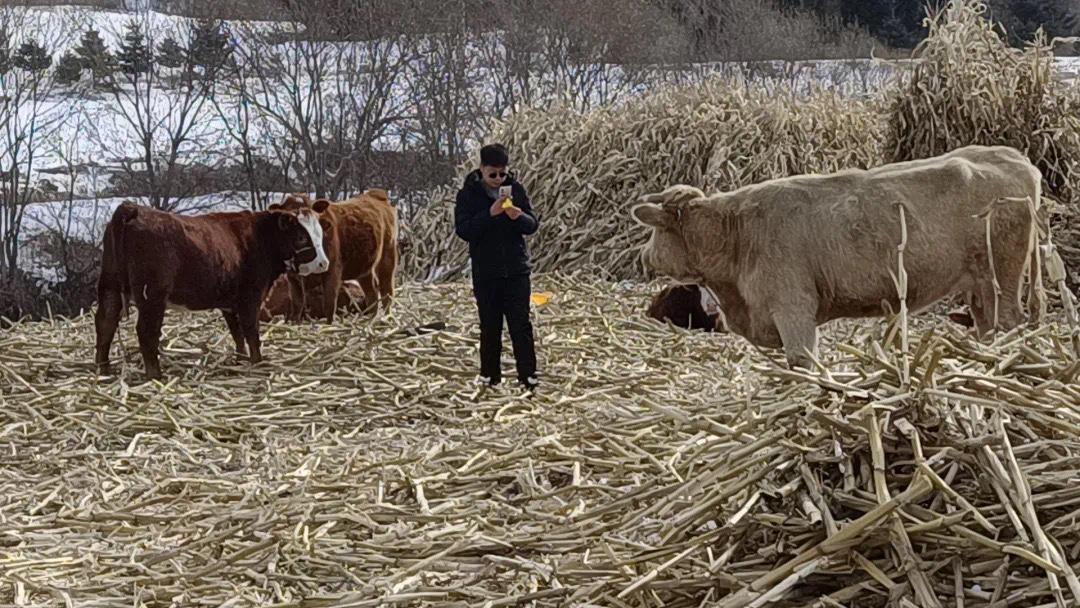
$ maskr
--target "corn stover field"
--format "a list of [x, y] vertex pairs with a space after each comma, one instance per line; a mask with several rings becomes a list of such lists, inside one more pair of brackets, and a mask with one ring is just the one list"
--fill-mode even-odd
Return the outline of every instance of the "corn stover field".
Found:
[[[924, 41], [903, 58], [757, 65], [697, 64], [689, 71], [593, 64], [529, 77], [533, 97], [522, 99], [522, 80], [504, 82], [485, 54], [506, 48], [498, 33], [471, 38], [464, 79], [483, 83], [459, 96], [420, 67], [449, 49], [438, 35], [360, 38], [347, 44], [289, 38], [295, 24], [237, 20], [224, 31], [151, 11], [120, 13], [67, 7], [3, 12], [21, 25], [8, 44], [22, 68], [7, 72], [0, 126], [20, 142], [2, 149], [5, 272], [19, 274], [26, 303], [0, 332], [0, 604], [26, 606], [725, 606], [1071, 606], [1080, 602], [1077, 460], [1080, 449], [1080, 343], [1073, 295], [1080, 277], [1080, 221], [1074, 213], [1080, 186], [1080, 97], [1069, 58], [1053, 56], [1054, 40], [1011, 47], [981, 2], [954, 0], [930, 18]], [[818, 327], [819, 356], [812, 369], [790, 368], [779, 349], [760, 347], [731, 331], [699, 332], [647, 317], [650, 300], [671, 281], [645, 266], [639, 254], [650, 234], [630, 214], [641, 198], [680, 184], [718, 193], [776, 178], [928, 158], [971, 144], [1010, 146], [1024, 152], [1043, 177], [1038, 241], [1046, 314], [1041, 322], [983, 336], [949, 319], [965, 302], [945, 299], [921, 313], [834, 321]], [[402, 247], [393, 305], [377, 314], [342, 313], [333, 322], [272, 320], [259, 324], [265, 360], [255, 366], [237, 355], [220, 313], [168, 310], [160, 339], [163, 379], [146, 381], [134, 308], [122, 322], [112, 352], [114, 375], [99, 375], [94, 365], [96, 280], [105, 223], [123, 200], [186, 214], [264, 208], [292, 190], [337, 200], [367, 188], [386, 188], [397, 209]], [[475, 383], [478, 331], [466, 243], [454, 237], [453, 200], [482, 143], [504, 142], [541, 223], [528, 242], [534, 270], [532, 315], [543, 385], [535, 395]], [[156, 57], [170, 47], [209, 49], [199, 64], [144, 67], [134, 44], [97, 66], [83, 33], [91, 25], [116, 50], [135, 14]], [[31, 24], [52, 35], [50, 67], [34, 69], [35, 49], [21, 50]], [[448, 141], [433, 126], [450, 109], [476, 118]], [[438, 139], [444, 155], [415, 154], [422, 137]], [[67, 75], [60, 69], [68, 52], [87, 61]], [[62, 307], [85, 290], [81, 306]]]

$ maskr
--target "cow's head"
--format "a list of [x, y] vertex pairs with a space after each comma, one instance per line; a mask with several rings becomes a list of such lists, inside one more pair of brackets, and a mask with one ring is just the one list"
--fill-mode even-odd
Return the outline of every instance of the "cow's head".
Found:
[[684, 212], [682, 204], [667, 202], [660, 204], [648, 202], [634, 206], [631, 212], [634, 219], [642, 225], [652, 229], [651, 238], [642, 249], [642, 259], [649, 268], [678, 282], [684, 284], [700, 282], [701, 278], [698, 271], [693, 267], [682, 229], [681, 216]]
[[319, 216], [329, 207], [329, 202], [322, 198], [312, 203], [305, 194], [291, 194], [285, 196], [282, 202], [270, 205], [269, 209], [273, 212], [294, 217], [306, 235], [308, 243], [304, 249], [294, 249], [294, 254], [287, 265], [289, 269], [301, 275], [324, 273], [329, 267], [329, 262], [324, 245], [324, 225]]
[[275, 221], [277, 236], [276, 241], [280, 255], [285, 261], [287, 270], [303, 275], [323, 273], [329, 268], [329, 261], [323, 248], [323, 232], [318, 220], [318, 215], [309, 209], [292, 212], [275, 209], [270, 212]]

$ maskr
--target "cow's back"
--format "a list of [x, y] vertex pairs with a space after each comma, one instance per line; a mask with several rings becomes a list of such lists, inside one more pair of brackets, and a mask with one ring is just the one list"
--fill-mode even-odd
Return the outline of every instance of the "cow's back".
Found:
[[328, 210], [332, 215], [339, 241], [338, 249], [341, 260], [343, 279], [352, 279], [368, 275], [381, 257], [386, 249], [395, 246], [396, 234], [396, 214], [382, 190], [373, 190], [331, 206]]
[[235, 300], [244, 270], [243, 240], [253, 240], [254, 224], [251, 213], [214, 213], [201, 216], [185, 217], [140, 206], [137, 216], [125, 224], [123, 252], [131, 295], [137, 303], [153, 290], [166, 293], [169, 306], [200, 310], [220, 307]]
[[[979, 216], [1000, 198], [1034, 199], [1038, 205], [1040, 175], [1037, 169], [1017, 151], [1002, 147], [966, 147], [941, 157], [888, 165], [866, 171], [854, 170], [773, 180], [718, 196], [720, 203], [738, 210], [740, 266], [748, 270], [741, 289], [763, 292], [767, 283], [784, 282], [798, 275], [804, 283], [791, 288], [810, 290], [820, 305], [818, 321], [845, 316], [881, 315], [883, 301], [898, 305], [897, 290], [891, 274], [898, 272], [896, 251], [902, 237], [900, 205], [904, 208], [903, 220], [908, 235], [903, 260], [909, 278], [907, 300], [915, 310], [959, 289], [969, 289], [975, 267], [986, 263], [986, 224]], [[1027, 225], [1015, 226], [1025, 232]]]

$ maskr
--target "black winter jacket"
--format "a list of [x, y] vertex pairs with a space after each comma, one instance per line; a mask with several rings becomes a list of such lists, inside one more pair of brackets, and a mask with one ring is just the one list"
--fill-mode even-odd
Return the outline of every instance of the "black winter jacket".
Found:
[[457, 195], [455, 207], [455, 226], [457, 236], [468, 242], [473, 276], [477, 278], [503, 278], [528, 274], [531, 270], [528, 251], [524, 237], [537, 231], [539, 224], [532, 208], [525, 188], [516, 181], [513, 174], [508, 175], [502, 185], [512, 187], [513, 204], [524, 212], [517, 220], [511, 220], [505, 213], [492, 217], [489, 211], [495, 200], [485, 190], [480, 171], [476, 170], [468, 175]]

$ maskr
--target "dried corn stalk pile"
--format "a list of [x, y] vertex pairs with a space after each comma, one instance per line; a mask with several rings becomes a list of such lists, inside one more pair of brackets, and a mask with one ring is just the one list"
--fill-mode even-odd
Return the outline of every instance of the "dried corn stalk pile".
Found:
[[889, 162], [934, 156], [967, 144], [1009, 145], [1027, 153], [1043, 173], [1050, 194], [1070, 202], [1076, 200], [1080, 166], [1080, 95], [1070, 86], [1054, 78], [1054, 56], [1052, 47], [1043, 37], [1022, 50], [1009, 47], [1000, 28], [987, 19], [988, 5], [970, 0], [953, 0], [929, 22], [929, 35], [914, 52], [913, 75], [891, 93], [886, 149]]
[[[226, 329], [216, 315], [169, 315], [164, 344], [167, 385], [101, 381], [91, 375], [92, 319], [21, 326], [0, 338], [0, 604], [96, 606], [195, 605], [352, 606], [953, 606], [1064, 606], [1080, 597], [1072, 565], [1079, 562], [1080, 365], [1070, 353], [1067, 332], [1055, 325], [978, 344], [937, 316], [913, 317], [909, 357], [900, 357], [897, 332], [881, 322], [830, 325], [824, 331], [825, 371], [804, 377], [785, 372], [736, 336], [692, 334], [654, 324], [640, 317], [654, 286], [609, 284], [584, 277], [545, 276], [537, 285], [555, 295], [535, 316], [545, 381], [544, 393], [529, 401], [508, 390], [482, 392], [470, 384], [475, 357], [475, 313], [466, 284], [403, 288], [393, 319], [346, 319], [336, 326], [265, 326], [267, 364], [254, 369], [233, 363]], [[130, 381], [140, 378], [132, 320], [121, 330]], [[417, 336], [403, 330], [433, 321], [447, 322], [446, 331]]]

